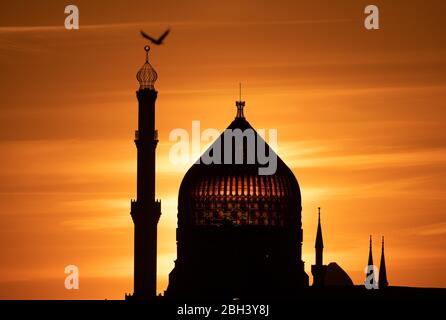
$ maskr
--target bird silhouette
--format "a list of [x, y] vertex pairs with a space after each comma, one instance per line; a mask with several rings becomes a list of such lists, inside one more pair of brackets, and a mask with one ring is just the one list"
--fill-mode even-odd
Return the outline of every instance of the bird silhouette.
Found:
[[170, 31], [170, 29], [167, 29], [158, 39], [154, 39], [154, 38], [148, 35], [144, 32], [142, 30], [140, 31], [142, 36], [147, 39], [151, 42], [156, 45], [160, 45], [163, 44], [163, 41], [169, 33]]

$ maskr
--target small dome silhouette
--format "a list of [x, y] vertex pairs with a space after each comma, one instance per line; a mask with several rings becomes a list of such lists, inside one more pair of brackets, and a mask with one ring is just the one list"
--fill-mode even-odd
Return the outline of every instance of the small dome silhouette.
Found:
[[336, 263], [335, 262], [331, 262], [327, 267], [326, 273], [325, 276], [325, 286], [353, 286], [353, 283], [351, 279], [347, 273]]
[[154, 89], [154, 84], [158, 77], [157, 73], [148, 60], [148, 53], [150, 49], [150, 47], [149, 46], [145, 46], [146, 56], [146, 61], [142, 67], [141, 67], [136, 76], [136, 77], [140, 84], [140, 89], [144, 89], [148, 88], [150, 89]]

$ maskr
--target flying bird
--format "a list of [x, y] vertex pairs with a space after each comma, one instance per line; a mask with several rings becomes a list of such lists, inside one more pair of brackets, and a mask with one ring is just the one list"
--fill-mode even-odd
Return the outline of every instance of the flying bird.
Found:
[[155, 39], [148, 35], [144, 32], [142, 30], [140, 31], [142, 36], [150, 41], [154, 44], [156, 45], [160, 45], [163, 44], [163, 41], [169, 33], [170, 31], [170, 29], [168, 29], [157, 39]]

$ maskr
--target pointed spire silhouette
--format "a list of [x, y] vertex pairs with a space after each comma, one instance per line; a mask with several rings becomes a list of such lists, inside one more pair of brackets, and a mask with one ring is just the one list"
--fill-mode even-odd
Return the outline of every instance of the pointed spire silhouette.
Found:
[[[366, 282], [369, 282], [371, 286], [372, 285], [376, 285], [376, 282], [374, 272], [373, 262], [372, 247], [372, 236], [370, 235], [369, 254], [367, 267], [370, 268], [366, 275]], [[373, 277], [370, 279], [369, 280], [371, 274], [373, 274]]]
[[373, 265], [372, 247], [372, 236], [370, 235], [369, 253], [368, 262], [369, 267], [371, 265]]
[[379, 281], [378, 279], [379, 288], [384, 288], [388, 286], [387, 276], [386, 271], [385, 259], [384, 252], [384, 235], [382, 238], [382, 248], [380, 265], [379, 274]]
[[316, 265], [323, 265], [323, 241], [321, 225], [320, 214], [320, 207], [318, 207], [318, 225], [316, 239], [315, 243], [316, 253]]
[[322, 208], [318, 207], [318, 224], [316, 240], [315, 247], [318, 248], [323, 248], [323, 240], [321, 227], [320, 210]]
[[313, 286], [318, 287], [323, 287], [325, 284], [325, 275], [327, 270], [327, 266], [323, 264], [323, 247], [324, 249], [323, 241], [321, 224], [320, 211], [321, 207], [318, 207], [318, 224], [316, 237], [315, 244], [315, 249], [316, 259], [315, 264], [311, 266], [311, 270], [313, 277]]

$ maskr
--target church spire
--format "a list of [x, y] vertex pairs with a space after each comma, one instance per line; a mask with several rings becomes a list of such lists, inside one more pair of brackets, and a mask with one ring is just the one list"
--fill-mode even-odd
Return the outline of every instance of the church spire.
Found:
[[243, 110], [245, 105], [245, 101], [242, 101], [241, 98], [241, 82], [239, 85], [239, 99], [236, 103], [237, 110], [236, 119], [239, 118], [245, 119]]
[[368, 265], [370, 266], [373, 265], [372, 247], [372, 236], [370, 235], [369, 253], [368, 261]]
[[379, 278], [378, 285], [379, 283], [379, 288], [384, 288], [388, 286], [387, 276], [386, 271], [385, 259], [384, 254], [384, 237], [382, 237], [382, 248], [380, 265], [379, 274]]
[[323, 241], [321, 225], [320, 214], [320, 207], [318, 207], [318, 225], [316, 239], [315, 243], [316, 253], [316, 265], [323, 265]]
[[[372, 286], [376, 286], [376, 280], [374, 272], [375, 270], [373, 263], [372, 246], [372, 236], [370, 235], [369, 254], [367, 266], [366, 280], [366, 284], [367, 282]], [[369, 276], [373, 275], [372, 276], [372, 277]]]

